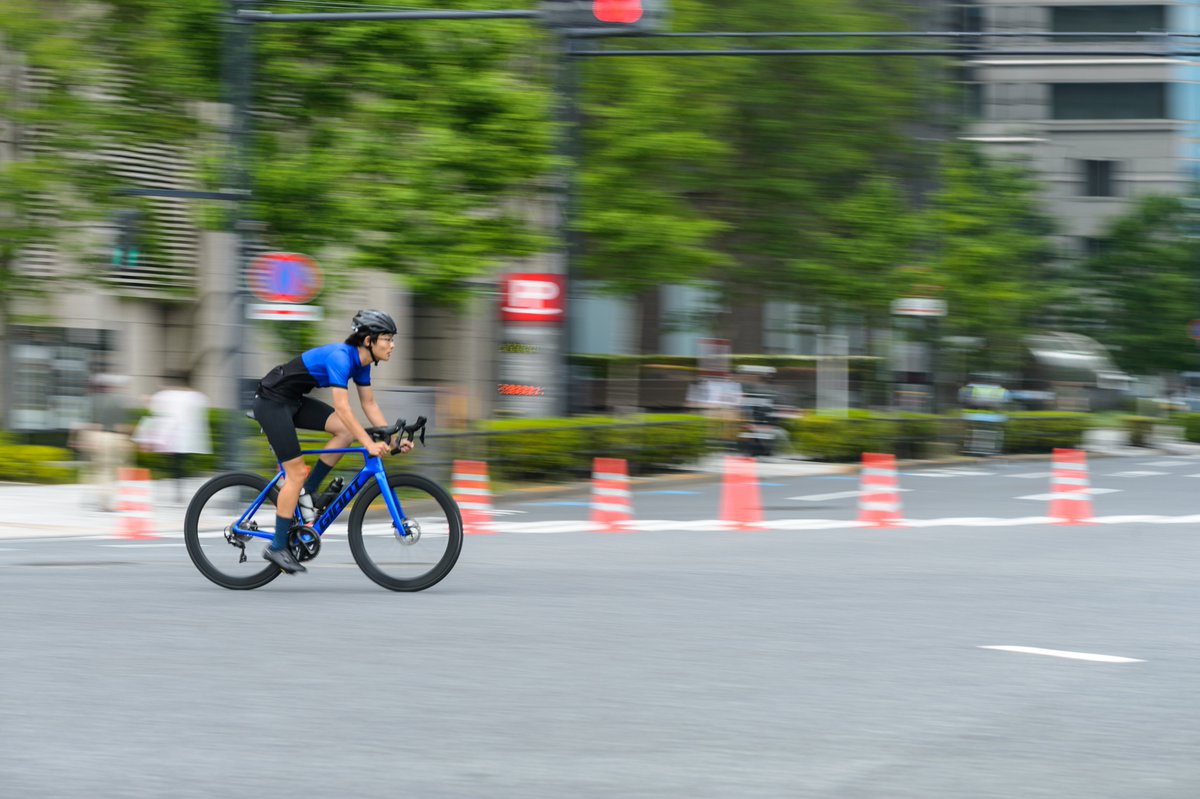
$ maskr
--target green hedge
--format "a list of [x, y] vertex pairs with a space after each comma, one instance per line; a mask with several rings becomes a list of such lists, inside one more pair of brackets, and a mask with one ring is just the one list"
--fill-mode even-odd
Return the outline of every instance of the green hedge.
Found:
[[1088, 423], [1088, 413], [1044, 412], [1021, 412], [1008, 414], [1008, 420], [1004, 425], [1004, 453], [1045, 453], [1055, 448], [1076, 448], [1082, 443], [1083, 435]]
[[880, 452], [893, 453], [902, 458], [917, 458], [931, 456], [933, 446], [940, 441], [961, 440], [963, 425], [960, 418], [914, 413], [881, 413], [851, 409], [847, 415], [813, 414], [791, 421], [789, 432], [794, 448], [800, 453], [818, 460], [831, 461], [848, 461], [860, 459], [862, 452]]
[[1122, 425], [1129, 435], [1129, 442], [1132, 446], [1141, 447], [1146, 446], [1154, 425], [1160, 421], [1154, 417], [1129, 415], [1121, 417]]
[[711, 421], [705, 417], [679, 414], [658, 414], [618, 418], [601, 416], [543, 419], [510, 419], [485, 422], [477, 433], [459, 439], [478, 448], [480, 436], [485, 440], [482, 457], [488, 461], [491, 475], [498, 479], [567, 479], [589, 474], [594, 457], [619, 457], [627, 459], [632, 473], [643, 473], [657, 468], [675, 466], [694, 461], [704, 454], [711, 438]]
[[[819, 414], [808, 415], [791, 422], [789, 432], [796, 451], [815, 459], [827, 461], [857, 461], [863, 452], [893, 453], [902, 458], [926, 457], [934, 454], [934, 446], [941, 442], [947, 443], [953, 452], [960, 448], [968, 425], [961, 415], [938, 416], [922, 414], [898, 414], [853, 410], [846, 416]], [[1083, 413], [1018, 412], [1008, 414], [1004, 426], [1004, 453], [1044, 453], [1056, 447], [1078, 447], [1089, 417]]]
[[10, 437], [0, 433], [0, 481], [7, 481], [60, 484], [74, 482], [77, 478], [77, 468], [72, 464], [73, 456], [70, 450], [56, 447], [19, 444]]
[[[637, 365], [639, 372], [671, 370], [691, 375], [699, 372], [699, 358], [694, 356], [573, 354], [567, 357], [570, 365], [580, 368], [595, 378], [613, 377], [628, 370], [631, 365]], [[812, 356], [747, 354], [731, 354], [730, 367], [747, 366], [772, 366], [781, 377], [793, 372], [814, 372], [822, 357]], [[845, 356], [845, 360], [851, 375], [855, 377], [872, 377], [881, 359], [875, 356]]]
[[1184, 413], [1172, 415], [1171, 419], [1173, 423], [1182, 424], [1185, 439], [1189, 442], [1196, 443], [1200, 443], [1200, 413]]

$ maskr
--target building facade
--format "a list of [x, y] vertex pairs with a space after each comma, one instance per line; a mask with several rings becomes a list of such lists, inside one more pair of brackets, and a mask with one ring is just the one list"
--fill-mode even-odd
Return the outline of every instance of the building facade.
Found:
[[[1127, 212], [1138, 197], [1154, 194], [1184, 195], [1192, 191], [1196, 175], [1200, 87], [1195, 59], [1172, 55], [1170, 50], [1195, 49], [1196, 40], [1175, 39], [1168, 44], [1157, 38], [1114, 38], [1104, 33], [1198, 32], [1196, 2], [1181, 3], [1078, 0], [980, 0], [955, 4], [953, 16], [960, 30], [1032, 34], [983, 39], [982, 44], [990, 48], [1070, 50], [1070, 54], [1050, 56], [983, 56], [963, 61], [968, 123], [963, 138], [980, 143], [993, 154], [1022, 161], [1044, 185], [1045, 209], [1057, 224], [1064, 255], [1082, 257], [1095, 253], [1110, 222]], [[1037, 33], [1092, 33], [1096, 35], [1052, 38]]]

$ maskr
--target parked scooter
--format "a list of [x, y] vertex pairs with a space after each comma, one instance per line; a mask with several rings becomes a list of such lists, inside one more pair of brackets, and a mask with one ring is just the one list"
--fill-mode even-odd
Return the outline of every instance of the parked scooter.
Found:
[[764, 366], [740, 366], [738, 372], [749, 377], [747, 382], [752, 384], [744, 385], [740, 409], [741, 423], [737, 436], [737, 450], [747, 456], [772, 456], [788, 448], [789, 437], [784, 425], [784, 420], [792, 415], [777, 406], [775, 394], [762, 383], [775, 374], [775, 368]]

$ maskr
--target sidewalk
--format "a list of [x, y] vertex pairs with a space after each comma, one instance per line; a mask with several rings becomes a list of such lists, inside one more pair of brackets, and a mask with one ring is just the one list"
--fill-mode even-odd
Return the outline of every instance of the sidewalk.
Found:
[[[0, 504], [4, 509], [4, 520], [0, 527], [0, 539], [67, 537], [115, 537], [118, 531], [120, 514], [95, 510], [95, 488], [87, 485], [37, 485], [18, 483], [0, 483]], [[1123, 430], [1089, 430], [1082, 447], [1097, 457], [1153, 457], [1157, 455], [1200, 455], [1200, 445], [1161, 435], [1151, 437], [1152, 447], [1131, 447]], [[175, 484], [168, 479], [152, 482], [153, 528], [164, 538], [178, 538], [182, 532], [187, 502], [207, 477], [186, 478], [180, 487], [183, 500], [175, 501]], [[758, 459], [758, 475], [763, 479], [858, 473], [859, 463], [819, 463], [799, 457], [778, 456]], [[632, 478], [633, 488], [682, 482], [721, 480], [726, 453], [712, 453], [696, 463], [673, 473]], [[534, 484], [511, 488], [495, 497], [497, 503], [530, 495], [586, 495], [592, 487], [589, 480], [562, 484]], [[976, 457], [953, 456], [939, 459], [902, 461], [897, 465], [904, 468], [979, 462]], [[1005, 460], [1044, 460], [1050, 457], [1046, 454], [1007, 456]]]

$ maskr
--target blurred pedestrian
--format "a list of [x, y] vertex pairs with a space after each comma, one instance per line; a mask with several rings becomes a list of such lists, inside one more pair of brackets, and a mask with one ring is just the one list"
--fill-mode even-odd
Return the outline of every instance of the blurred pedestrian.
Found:
[[173, 374], [168, 376], [163, 388], [152, 396], [147, 404], [151, 414], [144, 423], [148, 429], [137, 437], [139, 445], [168, 456], [174, 487], [174, 499], [178, 504], [183, 501], [182, 485], [192, 456], [212, 453], [207, 414], [210, 402], [204, 394], [192, 388], [186, 375]]
[[91, 410], [89, 423], [76, 430], [72, 444], [86, 459], [85, 479], [90, 484], [93, 501], [100, 510], [108, 512], [115, 509], [120, 468], [129, 465], [133, 449], [131, 441], [132, 404], [125, 390], [129, 382], [127, 376], [105, 373], [94, 375], [90, 382]]

